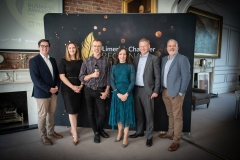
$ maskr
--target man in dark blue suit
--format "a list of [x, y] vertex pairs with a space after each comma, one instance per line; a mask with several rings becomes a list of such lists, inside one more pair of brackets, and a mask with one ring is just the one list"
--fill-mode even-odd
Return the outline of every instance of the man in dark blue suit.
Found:
[[33, 89], [32, 96], [36, 98], [38, 110], [38, 127], [40, 134], [41, 140], [44, 145], [53, 145], [52, 141], [47, 137], [47, 133], [46, 124], [48, 128], [48, 135], [58, 139], [63, 138], [63, 136], [58, 134], [54, 131], [54, 114], [55, 114], [57, 98], [58, 90], [60, 83], [59, 73], [58, 70], [56, 60], [48, 55], [48, 53], [50, 49], [50, 44], [49, 40], [43, 39], [41, 39], [38, 43], [38, 48], [40, 52], [39, 54], [34, 57], [30, 59], [29, 64], [30, 74], [33, 84]]

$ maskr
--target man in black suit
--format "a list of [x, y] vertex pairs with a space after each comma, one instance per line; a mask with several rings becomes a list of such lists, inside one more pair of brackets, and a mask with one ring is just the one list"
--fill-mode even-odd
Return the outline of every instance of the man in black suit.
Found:
[[153, 142], [152, 143], [152, 139], [154, 132], [154, 98], [158, 96], [160, 85], [160, 67], [159, 58], [156, 56], [149, 53], [150, 47], [150, 41], [144, 38], [139, 41], [139, 49], [141, 53], [141, 54], [135, 57], [134, 58], [134, 65], [136, 69], [136, 81], [134, 91], [134, 101], [137, 124], [137, 129], [135, 134], [128, 136], [131, 138], [135, 138], [144, 136], [144, 117], [145, 115], [146, 123], [146, 136], [147, 140], [146, 145], [147, 147], [151, 147]]
[[48, 139], [47, 135], [46, 124], [48, 128], [48, 135], [58, 139], [63, 138], [63, 136], [58, 134], [54, 131], [54, 116], [56, 108], [56, 105], [58, 90], [60, 83], [59, 73], [58, 70], [56, 60], [48, 55], [48, 53], [50, 49], [50, 44], [49, 40], [43, 39], [41, 39], [38, 43], [38, 48], [40, 52], [40, 53], [34, 57], [30, 59], [29, 64], [30, 74], [33, 84], [33, 89], [32, 96], [36, 98], [38, 110], [38, 127], [40, 134], [41, 140], [44, 145], [53, 145], [52, 140]]

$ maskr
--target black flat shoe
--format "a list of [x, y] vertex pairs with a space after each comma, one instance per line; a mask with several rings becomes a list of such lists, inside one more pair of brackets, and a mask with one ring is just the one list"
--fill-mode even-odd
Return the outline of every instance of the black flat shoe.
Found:
[[96, 143], [100, 143], [100, 139], [99, 132], [95, 132], [94, 135], [95, 133], [94, 139], [95, 144]]
[[153, 139], [147, 139], [146, 144], [147, 147], [151, 147], [153, 143], [152, 140]]
[[109, 138], [109, 135], [103, 130], [98, 133], [104, 138]]
[[129, 138], [133, 138], [142, 137], [144, 136], [144, 133], [138, 134], [134, 133], [136, 134], [129, 135]]

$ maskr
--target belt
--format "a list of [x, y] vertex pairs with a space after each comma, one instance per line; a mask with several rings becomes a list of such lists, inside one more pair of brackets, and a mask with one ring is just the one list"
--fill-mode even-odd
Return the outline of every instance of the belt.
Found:
[[78, 77], [67, 77], [65, 78], [74, 79], [78, 79]]
[[163, 88], [167, 90], [167, 88], [163, 87]]
[[143, 88], [145, 86], [141, 86], [135, 85], [136, 88]]
[[93, 90], [100, 90], [101, 91], [106, 89], [106, 87], [99, 87], [89, 86], [85, 86]]

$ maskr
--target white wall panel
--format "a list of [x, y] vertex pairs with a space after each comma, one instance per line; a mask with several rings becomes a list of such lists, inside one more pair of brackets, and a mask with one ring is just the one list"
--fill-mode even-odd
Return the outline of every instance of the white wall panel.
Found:
[[233, 30], [230, 31], [229, 43], [229, 47], [228, 62], [228, 66], [238, 66], [238, 60], [239, 46], [240, 42], [239, 37], [240, 37], [239, 32], [237, 32]]
[[214, 78], [214, 83], [213, 81], [214, 84], [219, 83], [224, 83], [225, 81], [225, 74], [220, 74], [216, 75], [215, 73]]
[[236, 82], [237, 80], [237, 73], [230, 73], [228, 74], [227, 74], [226, 78], [226, 82]]
[[227, 65], [227, 57], [228, 45], [228, 41], [229, 29], [225, 28], [223, 28], [222, 32], [222, 36], [221, 51], [221, 55], [220, 59], [216, 59], [215, 62], [215, 67], [218, 67], [222, 66], [223, 67]]

